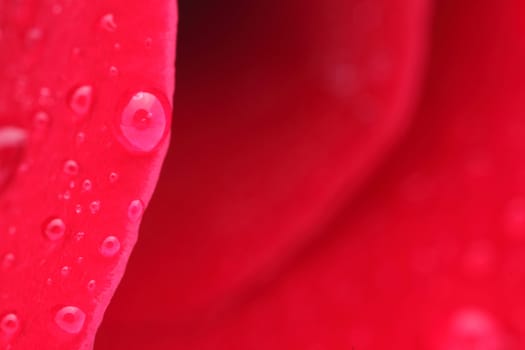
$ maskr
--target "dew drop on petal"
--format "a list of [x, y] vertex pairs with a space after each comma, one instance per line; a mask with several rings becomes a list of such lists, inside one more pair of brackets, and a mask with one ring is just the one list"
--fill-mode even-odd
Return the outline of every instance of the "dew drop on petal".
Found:
[[80, 204], [76, 204], [75, 207], [75, 213], [77, 214], [81, 214], [82, 212], [82, 206]]
[[49, 240], [54, 241], [61, 239], [64, 236], [66, 228], [65, 224], [63, 220], [59, 218], [52, 218], [45, 223], [44, 228], [44, 234]]
[[83, 191], [90, 191], [92, 188], [92, 184], [91, 180], [87, 179], [85, 179], [82, 184], [82, 187]]
[[54, 320], [58, 327], [65, 332], [71, 334], [78, 334], [83, 328], [86, 316], [82, 310], [75, 306], [65, 306], [60, 309], [56, 314]]
[[116, 172], [111, 172], [108, 177], [110, 183], [114, 183], [118, 180], [119, 176]]
[[66, 175], [74, 176], [78, 174], [79, 170], [79, 166], [77, 162], [74, 160], [67, 160], [64, 164], [63, 170]]
[[77, 232], [75, 235], [75, 239], [78, 241], [82, 240], [85, 236], [85, 232], [81, 231]]
[[84, 132], [79, 132], [78, 134], [77, 132], [76, 138], [75, 140], [77, 145], [83, 144], [85, 141], [85, 139], [86, 137]]
[[60, 272], [63, 277], [67, 277], [70, 273], [71, 272], [71, 268], [68, 266], [63, 266], [60, 271]]
[[106, 257], [111, 257], [115, 255], [119, 252], [120, 248], [120, 242], [118, 238], [110, 235], [111, 236], [106, 237], [102, 243], [99, 250], [102, 255]]
[[5, 315], [1, 318], [0, 325], [0, 331], [5, 334], [9, 336], [15, 334], [20, 328], [20, 322], [18, 316], [14, 313], [9, 313]]
[[83, 85], [74, 89], [70, 96], [69, 101], [69, 106], [72, 111], [76, 114], [80, 116], [84, 116], [90, 111], [93, 99], [93, 90], [92, 86], [88, 85]]
[[100, 23], [101, 28], [109, 32], [113, 32], [117, 29], [117, 25], [115, 21], [114, 15], [111, 13], [109, 13], [102, 16], [99, 23]]
[[154, 94], [147, 92], [138, 92], [133, 95], [125, 106], [120, 115], [117, 126], [118, 138], [122, 145], [131, 152], [146, 153], [153, 151], [160, 143], [166, 134], [167, 129], [168, 117], [164, 108], [160, 100]]
[[101, 202], [98, 200], [94, 200], [96, 201], [92, 201], [89, 205], [90, 212], [93, 214], [97, 214], [100, 210]]
[[2, 268], [6, 270], [12, 267], [15, 261], [15, 255], [12, 253], [7, 253], [3, 256], [2, 261], [1, 265], [2, 267]]
[[42, 130], [48, 127], [50, 123], [50, 117], [48, 113], [43, 111], [40, 111], [36, 112], [33, 118], [33, 123], [34, 127], [38, 130]]
[[108, 70], [109, 76], [112, 77], [117, 77], [119, 74], [118, 68], [115, 66], [110, 66]]
[[143, 214], [144, 210], [144, 205], [142, 201], [138, 199], [136, 199], [131, 201], [128, 207], [128, 217], [132, 222], [136, 222], [140, 219]]
[[93, 291], [96, 287], [96, 281], [94, 280], [89, 280], [87, 284], [87, 288], [89, 291]]

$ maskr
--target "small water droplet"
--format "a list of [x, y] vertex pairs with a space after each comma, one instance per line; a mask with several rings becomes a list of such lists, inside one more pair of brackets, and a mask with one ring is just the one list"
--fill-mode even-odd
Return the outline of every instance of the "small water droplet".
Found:
[[22, 160], [26, 145], [27, 137], [27, 133], [23, 129], [16, 127], [0, 127], [0, 192], [6, 188], [13, 178]]
[[96, 282], [95, 280], [92, 280], [88, 281], [87, 285], [87, 289], [90, 291], [91, 291], [95, 290], [96, 286]]
[[71, 192], [67, 190], [66, 190], [63, 195], [62, 198], [65, 200], [69, 200], [71, 197]]
[[69, 183], [69, 187], [70, 189], [74, 189], [76, 186], [76, 182], [73, 180], [72, 179]]
[[76, 204], [75, 207], [75, 213], [77, 214], [81, 214], [82, 212], [82, 206], [80, 204]]
[[81, 256], [78, 256], [76, 260], [77, 264], [82, 264], [84, 262], [85, 258]]
[[110, 66], [108, 70], [109, 76], [112, 77], [117, 77], [119, 74], [118, 68], [115, 66]]
[[56, 314], [54, 319], [57, 326], [65, 332], [72, 334], [78, 334], [83, 328], [86, 316], [82, 310], [75, 306], [65, 306], [60, 309]]
[[67, 160], [64, 164], [63, 170], [65, 174], [72, 176], [74, 176], [78, 174], [79, 170], [79, 166], [77, 162], [73, 160]]
[[117, 41], [114, 45], [114, 50], [119, 51], [121, 48], [121, 44], [118, 42]]
[[46, 129], [49, 125], [50, 123], [50, 119], [49, 114], [43, 111], [39, 111], [35, 113], [33, 120], [33, 124], [35, 128], [35, 129], [40, 130]]
[[44, 234], [49, 240], [54, 241], [61, 239], [64, 235], [66, 230], [66, 228], [65, 224], [62, 219], [58, 218], [53, 218], [49, 220], [45, 223], [44, 230]]
[[92, 184], [91, 180], [87, 179], [85, 179], [82, 184], [82, 187], [83, 191], [90, 191], [92, 188]]
[[109, 13], [102, 16], [99, 23], [100, 23], [101, 28], [109, 32], [113, 32], [117, 29], [117, 25], [115, 21], [114, 15], [111, 13]]
[[160, 143], [165, 136], [167, 131], [168, 116], [159, 98], [152, 93], [140, 91], [134, 94], [123, 109], [119, 119], [117, 129], [119, 133], [118, 138], [122, 145], [130, 151], [141, 153], [145, 153], [153, 151]]
[[2, 261], [2, 268], [6, 270], [11, 268], [14, 264], [15, 260], [15, 255], [12, 253], [6, 253], [3, 258]]
[[117, 173], [113, 172], [111, 172], [108, 177], [110, 183], [114, 183], [118, 180], [119, 176]]
[[85, 142], [86, 135], [84, 134], [86, 133], [80, 132], [78, 133], [77, 133], [75, 141], [76, 141], [77, 145], [79, 145]]
[[18, 229], [14, 226], [9, 226], [7, 232], [8, 234], [12, 236], [16, 234], [17, 230]]
[[94, 200], [96, 201], [92, 201], [89, 205], [89, 208], [91, 213], [94, 214], [98, 213], [100, 211], [100, 207], [101, 203], [99, 200]]
[[70, 273], [71, 272], [71, 268], [68, 266], [63, 266], [60, 271], [60, 272], [63, 277], [67, 277]]
[[131, 201], [128, 207], [128, 217], [132, 222], [136, 222], [140, 219], [143, 214], [144, 210], [144, 205], [142, 201], [138, 199]]
[[77, 232], [75, 235], [75, 239], [78, 241], [82, 240], [85, 236], [85, 232], [81, 231]]
[[46, 283], [49, 287], [50, 286], [54, 283], [53, 282], [52, 278], [47, 278]]
[[20, 328], [20, 322], [18, 316], [14, 313], [9, 313], [5, 315], [1, 318], [0, 325], [0, 331], [8, 336], [11, 336], [15, 334]]
[[120, 242], [118, 238], [114, 236], [109, 236], [104, 239], [104, 240], [101, 245], [99, 250], [102, 255], [106, 257], [111, 257], [115, 255], [119, 252], [120, 248]]
[[93, 90], [92, 86], [88, 85], [83, 85], [74, 89], [70, 96], [69, 101], [69, 106], [72, 111], [76, 114], [80, 116], [84, 116], [90, 111], [93, 99]]

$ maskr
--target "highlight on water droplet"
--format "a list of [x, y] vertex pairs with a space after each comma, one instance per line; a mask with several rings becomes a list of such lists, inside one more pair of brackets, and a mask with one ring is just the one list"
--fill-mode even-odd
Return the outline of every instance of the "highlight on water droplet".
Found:
[[118, 68], [115, 66], [110, 66], [108, 70], [108, 73], [110, 77], [117, 77], [119, 74]]
[[44, 225], [43, 233], [49, 240], [54, 241], [61, 239], [64, 235], [66, 230], [66, 226], [64, 222], [61, 218], [50, 218]]
[[140, 219], [143, 214], [144, 210], [144, 205], [142, 201], [138, 199], [136, 199], [131, 201], [128, 207], [128, 217], [132, 222], [136, 222]]
[[68, 160], [64, 163], [63, 170], [66, 175], [74, 176], [77, 175], [79, 171], [79, 167], [78, 163], [74, 160]]
[[69, 106], [72, 111], [79, 116], [83, 116], [89, 113], [93, 100], [93, 89], [91, 85], [83, 85], [74, 89], [70, 96], [69, 101]]
[[115, 21], [114, 14], [110, 13], [109, 13], [102, 16], [99, 22], [101, 28], [109, 32], [113, 32], [117, 29], [117, 25]]
[[12, 180], [22, 160], [26, 145], [27, 139], [27, 132], [23, 129], [12, 126], [0, 127], [0, 192], [5, 189]]
[[112, 257], [117, 254], [120, 250], [121, 245], [119, 239], [116, 237], [111, 235], [107, 237], [106, 237], [102, 243], [99, 250], [102, 255], [106, 257]]
[[20, 328], [20, 321], [18, 317], [15, 313], [9, 313], [5, 315], [1, 318], [0, 325], [0, 329], [1, 333], [3, 333], [8, 336], [11, 336], [15, 334]]
[[111, 172], [108, 177], [110, 183], [114, 183], [118, 180], [119, 176], [116, 172]]
[[169, 116], [159, 98], [155, 95], [149, 92], [139, 91], [132, 96], [124, 107], [118, 118], [116, 127], [118, 139], [127, 150], [138, 153], [147, 153], [152, 151], [158, 146], [165, 136], [168, 130]]
[[83, 328], [86, 317], [85, 313], [79, 308], [75, 306], [63, 306], [56, 314], [54, 320], [58, 327], [63, 331], [70, 334], [78, 334]]

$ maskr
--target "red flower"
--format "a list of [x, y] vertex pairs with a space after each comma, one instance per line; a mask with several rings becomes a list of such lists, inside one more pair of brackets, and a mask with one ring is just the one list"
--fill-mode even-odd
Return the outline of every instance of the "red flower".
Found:
[[[524, 94], [525, 4], [517, 0], [502, 3], [441, 1], [432, 4], [419, 0], [235, 1], [198, 3], [189, 0], [180, 3], [178, 70], [172, 143], [157, 191], [144, 217], [140, 238], [122, 284], [108, 309], [94, 349], [521, 349], [524, 345], [525, 305], [521, 300], [525, 290], [525, 168], [519, 160], [525, 155]], [[45, 170], [38, 173], [33, 165], [10, 179], [1, 195], [0, 249], [24, 256], [24, 273], [0, 274], [0, 304], [7, 319], [0, 326], [11, 331], [14, 346], [30, 349], [36, 339], [50, 343], [59, 339], [64, 349], [75, 348], [87, 335], [70, 336], [42, 321], [51, 303], [71, 297], [54, 315], [69, 314], [72, 321], [61, 327], [72, 332], [82, 315], [66, 307], [84, 302], [86, 283], [90, 270], [103, 276], [111, 267], [101, 256], [100, 245], [108, 235], [118, 237], [118, 232], [86, 232], [84, 239], [99, 239], [91, 257], [85, 256], [85, 274], [75, 278], [75, 267], [62, 263], [75, 255], [74, 241], [50, 253], [30, 229], [48, 207], [39, 199], [56, 196], [56, 188], [45, 183], [65, 160], [75, 158], [78, 168], [68, 162], [67, 175], [82, 179], [84, 168], [110, 174], [105, 157], [121, 157], [119, 174], [139, 172], [121, 187], [99, 187], [100, 199], [100, 211], [80, 223], [109, 230], [127, 225], [119, 218], [137, 185], [148, 180], [144, 196], [152, 192], [150, 172], [158, 170], [162, 150], [151, 157], [133, 152], [133, 144], [118, 127], [74, 157], [65, 156], [75, 147], [71, 130], [53, 123], [45, 137], [30, 132], [24, 163], [31, 158]], [[144, 8], [123, 7], [97, 12], [103, 22], [100, 38], [119, 33], [126, 8], [132, 18], [146, 18], [158, 30], [167, 24], [162, 6], [150, 3]], [[131, 97], [137, 75], [100, 95], [101, 77], [93, 74], [74, 81], [75, 87], [93, 86], [93, 105], [78, 100], [79, 109], [95, 115], [93, 122], [81, 120], [96, 133], [103, 120], [101, 101], [131, 84]], [[45, 287], [38, 262], [42, 254], [55, 254], [42, 267], [54, 267], [60, 279], [62, 265], [70, 282]], [[52, 243], [70, 237], [69, 225], [59, 212], [50, 217]], [[16, 95], [18, 71], [5, 70], [0, 96]], [[0, 115], [7, 125], [26, 128], [23, 104], [5, 118], [0, 99]], [[27, 73], [27, 81], [41, 86], [41, 72], [57, 72], [39, 62], [52, 54], [37, 55], [39, 69]], [[167, 65], [164, 55], [130, 55], [122, 42], [122, 57]], [[21, 157], [16, 147], [3, 147], [2, 162], [12, 169]], [[104, 220], [106, 198], [114, 198], [116, 214]], [[149, 86], [147, 92], [170, 96], [169, 85]], [[5, 217], [28, 226], [27, 232], [18, 228], [13, 236]], [[0, 59], [21, 66], [32, 63], [14, 59], [16, 52]], [[166, 83], [166, 74], [152, 69], [147, 75]], [[15, 133], [9, 145], [20, 145], [27, 139]], [[28, 318], [13, 321], [12, 312], [27, 311]], [[68, 106], [56, 112], [62, 125]], [[88, 305], [82, 305], [87, 321], [92, 323]], [[104, 149], [104, 140], [116, 140], [109, 150]], [[54, 50], [49, 42], [35, 50]], [[55, 37], [55, 52], [65, 45]], [[71, 74], [81, 74], [82, 66], [72, 67]], [[147, 112], [132, 120], [148, 121]], [[116, 249], [111, 237], [105, 251]], [[97, 58], [105, 60], [110, 44]], [[66, 96], [50, 94], [59, 101], [67, 101]], [[127, 27], [142, 32], [146, 27], [138, 25]], [[121, 113], [126, 105], [113, 100]], [[10, 271], [19, 271], [16, 258]], [[53, 66], [55, 56], [43, 63]], [[5, 106], [20, 106], [11, 100]]]

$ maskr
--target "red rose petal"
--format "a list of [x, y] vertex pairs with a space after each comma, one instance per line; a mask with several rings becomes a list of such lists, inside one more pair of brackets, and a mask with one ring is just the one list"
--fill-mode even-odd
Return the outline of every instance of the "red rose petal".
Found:
[[[0, 349], [74, 349], [90, 347], [104, 311], [121, 277], [135, 241], [142, 213], [152, 194], [168, 144], [174, 77], [174, 67], [176, 11], [174, 2], [159, 0], [133, 4], [120, 0], [112, 0], [95, 3], [86, 1], [63, 3], [51, 1], [0, 1], [0, 150], [0, 334]], [[129, 124], [129, 117], [139, 112], [150, 118]], [[129, 103], [130, 97], [139, 94], [148, 97]]]

